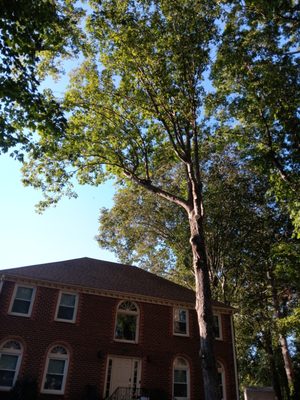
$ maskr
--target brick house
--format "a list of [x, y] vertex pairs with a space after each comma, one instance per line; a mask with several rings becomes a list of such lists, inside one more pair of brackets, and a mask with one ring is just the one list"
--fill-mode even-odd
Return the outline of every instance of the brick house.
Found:
[[[10, 269], [1, 271], [0, 298], [0, 399], [8, 398], [9, 391], [18, 379], [30, 378], [37, 382], [38, 399], [78, 400], [85, 399], [119, 399], [200, 400], [204, 398], [199, 357], [199, 337], [196, 313], [194, 309], [194, 292], [136, 267], [87, 258]], [[218, 364], [220, 388], [220, 399], [227, 400], [237, 399], [236, 371], [232, 323], [232, 309], [219, 302], [213, 302], [215, 325], [215, 347]]]

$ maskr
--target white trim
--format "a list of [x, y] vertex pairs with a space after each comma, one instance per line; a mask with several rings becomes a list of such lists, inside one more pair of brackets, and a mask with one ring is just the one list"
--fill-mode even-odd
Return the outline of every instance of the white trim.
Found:
[[[35, 298], [36, 291], [36, 287], [28, 285], [24, 285], [15, 283], [15, 285], [12, 297], [11, 296], [11, 300], [8, 313], [11, 315], [13, 315], [25, 317], [30, 317], [31, 315], [34, 302]], [[19, 287], [33, 289], [31, 298], [29, 308], [27, 313], [13, 312], [12, 310], [14, 302], [16, 299], [17, 291]], [[26, 301], [25, 299], [22, 300]]]
[[[4, 280], [15, 282], [20, 282], [33, 285], [37, 285], [43, 287], [53, 288], [61, 290], [71, 291], [75, 291], [78, 293], [82, 293], [125, 300], [128, 300], [136, 302], [143, 302], [153, 304], [167, 305], [172, 307], [185, 308], [191, 310], [195, 310], [195, 302], [182, 301], [148, 296], [145, 295], [127, 292], [122, 292], [114, 290], [109, 290], [89, 287], [72, 284], [53, 282], [36, 278], [21, 277], [21, 276], [11, 274], [3, 274], [2, 276]], [[233, 307], [227, 306], [222, 307], [220, 304], [216, 305], [212, 304], [213, 311], [220, 311], [224, 314], [232, 314], [235, 310]]]
[[[70, 292], [61, 290], [59, 293], [55, 314], [55, 321], [64, 322], [75, 323], [77, 314], [78, 302], [78, 293]], [[73, 308], [73, 318], [71, 319], [58, 318], [58, 315], [59, 309], [61, 305], [61, 299], [63, 294], [71, 295], [75, 296], [75, 300], [74, 309], [73, 307], [69, 307], [69, 308]], [[68, 307], [66, 306], [65, 306], [63, 307]]]
[[217, 363], [221, 366], [219, 367], [217, 367], [217, 372], [221, 374], [222, 388], [222, 400], [226, 400], [227, 396], [226, 395], [226, 389], [227, 391], [226, 384], [225, 373], [225, 369], [222, 363], [218, 360], [217, 359]]
[[[173, 327], [173, 334], [174, 336], [178, 336], [189, 337], [189, 310], [185, 308], [175, 307], [173, 307], [173, 317], [172, 321]], [[186, 332], [184, 333], [175, 332], [175, 313], [178, 309], [179, 313], [181, 311], [185, 311], [186, 315]]]
[[[104, 385], [103, 398], [106, 398], [108, 373], [110, 359], [112, 361], [112, 365], [111, 374], [112, 376], [114, 364], [113, 361], [114, 360], [124, 359], [133, 361], [132, 362], [131, 375], [131, 384], [134, 376], [134, 362], [137, 361], [138, 363], [137, 377], [136, 388], [140, 389], [141, 385], [142, 367], [142, 362], [141, 358], [136, 357], [132, 357], [119, 355], [110, 354], [107, 356], [106, 367], [105, 378]], [[111, 375], [110, 377], [110, 383], [109, 392], [110, 392], [111, 384]], [[108, 393], [110, 395], [113, 393]]]
[[[16, 381], [18, 376], [21, 363], [23, 354], [23, 347], [21, 343], [17, 340], [13, 339], [7, 339], [1, 343], [0, 350], [0, 359], [2, 354], [12, 356], [16, 356], [18, 357], [13, 379], [12, 386], [0, 386], [0, 391], [10, 391], [14, 385]], [[20, 350], [8, 349], [3, 349], [3, 345], [8, 342], [11, 342], [9, 341], [18, 342], [20, 346]]]
[[[114, 341], [117, 342], [130, 343], [134, 344], [138, 343], [139, 333], [140, 312], [140, 309], [136, 303], [130, 300], [124, 299], [123, 300], [119, 302], [116, 308], [115, 319], [114, 329], [113, 336]], [[133, 340], [122, 339], [116, 338], [116, 331], [118, 318], [118, 314], [131, 315], [136, 316], [136, 322], [135, 339]], [[136, 306], [137, 310], [138, 311], [133, 311], [119, 310], [120, 305], [125, 302], [129, 302], [132, 303]]]
[[[67, 354], [64, 355], [60, 354], [55, 354], [51, 355], [51, 350], [58, 346], [60, 347], [59, 343], [58, 345], [53, 345], [49, 350], [47, 354], [47, 357], [45, 366], [44, 371], [41, 388], [41, 393], [54, 394], [64, 394], [67, 377], [69, 364], [69, 353], [65, 346], [60, 346], [62, 347], [66, 350]], [[63, 376], [61, 388], [60, 390], [50, 389], [46, 389], [44, 388], [46, 381], [46, 377], [47, 377], [50, 360], [61, 360], [65, 361], [64, 366]]]
[[[172, 399], [177, 400], [189, 400], [190, 398], [190, 364], [188, 360], [184, 357], [180, 356], [178, 356], [173, 360], [172, 375]], [[183, 359], [186, 363], [186, 367], [177, 367], [176, 370], [185, 370], [186, 372], [187, 382], [186, 380], [187, 390], [187, 396], [185, 397], [179, 397], [174, 395], [175, 375], [175, 364], [177, 359]]]
[[223, 336], [222, 321], [222, 317], [221, 313], [217, 312], [213, 312], [213, 317], [217, 317], [218, 321], [219, 332], [219, 336], [215, 336], [214, 340], [223, 340]]

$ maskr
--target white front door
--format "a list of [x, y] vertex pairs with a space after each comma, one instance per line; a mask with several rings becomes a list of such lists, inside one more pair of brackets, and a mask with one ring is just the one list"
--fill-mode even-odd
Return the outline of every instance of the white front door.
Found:
[[106, 378], [105, 393], [105, 397], [109, 396], [118, 388], [130, 388], [134, 391], [136, 388], [140, 388], [141, 370], [141, 363], [139, 359], [132, 358], [118, 357], [109, 356], [108, 359]]

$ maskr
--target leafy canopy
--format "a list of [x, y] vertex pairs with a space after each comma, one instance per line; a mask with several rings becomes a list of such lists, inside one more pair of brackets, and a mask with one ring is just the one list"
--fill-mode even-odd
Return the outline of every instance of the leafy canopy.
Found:
[[300, 33], [300, 10], [298, 2], [273, 0], [268, 2], [248, 0], [244, 1], [227, 1], [228, 10], [221, 39], [212, 71], [211, 78], [216, 91], [207, 101], [207, 109], [220, 123], [219, 134], [230, 142], [239, 143], [242, 157], [251, 158], [259, 174], [268, 176], [271, 183], [271, 190], [283, 208], [287, 209], [293, 221], [296, 233], [300, 234], [300, 204], [299, 200], [300, 152], [299, 119], [300, 89], [300, 50], [299, 45]]
[[[30, 132], [41, 130], [50, 132], [62, 131], [66, 124], [66, 119], [57, 101], [49, 89], [42, 92], [40, 88], [41, 79], [51, 72], [56, 72], [55, 58], [60, 57], [66, 57], [75, 51], [76, 46], [80, 41], [77, 25], [81, 12], [75, 8], [72, 0], [61, 1], [43, 0], [0, 0], [1, 11], [0, 22], [0, 55], [1, 59], [0, 70], [0, 152], [6, 152], [17, 145], [24, 150], [28, 150], [32, 138]], [[13, 154], [22, 158], [22, 154], [15, 149]]]

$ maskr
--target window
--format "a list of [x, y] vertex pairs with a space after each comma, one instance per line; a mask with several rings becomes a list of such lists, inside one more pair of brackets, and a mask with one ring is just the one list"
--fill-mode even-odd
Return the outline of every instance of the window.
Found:
[[67, 350], [62, 346], [57, 345], [51, 348], [48, 354], [47, 358], [45, 371], [43, 380], [42, 391], [44, 393], [63, 394], [64, 392], [66, 380], [69, 361], [69, 355]]
[[183, 358], [179, 357], [175, 359], [173, 366], [173, 394], [174, 400], [185, 400], [189, 399], [190, 394], [189, 393], [189, 365], [187, 361]]
[[116, 322], [115, 333], [115, 340], [125, 341], [130, 342], [137, 342], [138, 330], [138, 325], [139, 311], [137, 305], [134, 303], [129, 301], [125, 301], [120, 303], [117, 310]]
[[217, 339], [221, 340], [222, 338], [222, 331], [221, 316], [220, 314], [216, 314], [214, 315], [213, 316], [213, 327], [214, 335], [215, 339]]
[[224, 369], [221, 363], [219, 362], [217, 362], [218, 380], [219, 394], [219, 398], [220, 400], [224, 400], [226, 399], [225, 394], [225, 374]]
[[21, 362], [22, 354], [22, 348], [21, 344], [17, 341], [13, 340], [9, 340], [5, 342], [0, 346], [0, 390], [10, 390], [13, 386], [17, 378]]
[[173, 328], [173, 333], [176, 335], [183, 335], [187, 336], [189, 334], [188, 329], [188, 310], [182, 309], [174, 309]]
[[26, 286], [22, 286], [16, 285], [15, 288], [14, 293], [10, 307], [10, 313], [15, 315], [24, 316], [30, 316], [31, 314], [34, 299], [35, 293], [35, 288]]
[[78, 295], [73, 293], [69, 293], [61, 292], [59, 296], [57, 309], [56, 312], [56, 320], [72, 322], [74, 322], [76, 318], [77, 307], [78, 299]]

